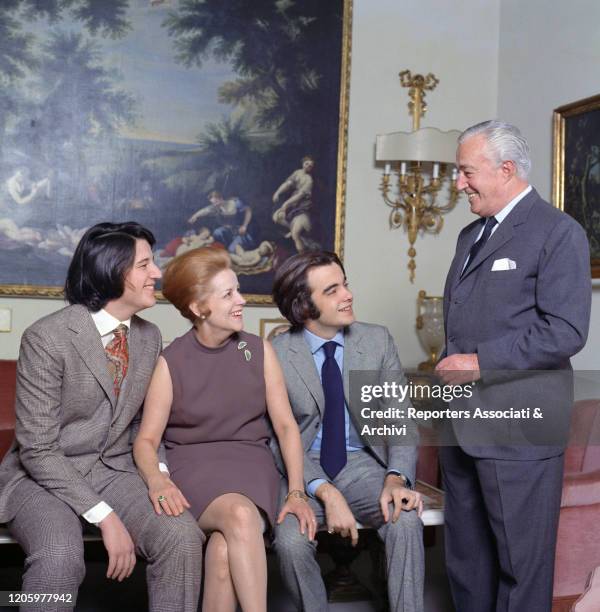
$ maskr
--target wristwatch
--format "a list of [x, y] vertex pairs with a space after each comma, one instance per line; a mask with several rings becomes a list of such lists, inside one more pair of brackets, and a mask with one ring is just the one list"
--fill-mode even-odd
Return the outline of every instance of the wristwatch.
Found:
[[412, 483], [408, 477], [401, 473], [396, 471], [390, 471], [385, 475], [391, 475], [399, 477], [403, 482], [402, 481], [402, 486], [405, 488], [413, 490], [413, 486]]

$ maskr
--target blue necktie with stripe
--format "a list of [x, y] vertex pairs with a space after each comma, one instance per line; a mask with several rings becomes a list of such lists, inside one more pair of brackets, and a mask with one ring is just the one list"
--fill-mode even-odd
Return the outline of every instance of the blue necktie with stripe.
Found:
[[461, 274], [461, 279], [467, 271], [480, 251], [488, 240], [494, 227], [498, 223], [495, 217], [493, 216], [486, 219], [484, 229], [481, 236], [472, 246], [470, 250], [469, 259]]
[[338, 344], [332, 340], [322, 345], [325, 355], [325, 360], [322, 366], [321, 375], [322, 383], [325, 399], [325, 411], [323, 419], [320, 459], [321, 466], [330, 478], [334, 479], [347, 462], [346, 452], [343, 380], [339, 367], [335, 359], [335, 351]]

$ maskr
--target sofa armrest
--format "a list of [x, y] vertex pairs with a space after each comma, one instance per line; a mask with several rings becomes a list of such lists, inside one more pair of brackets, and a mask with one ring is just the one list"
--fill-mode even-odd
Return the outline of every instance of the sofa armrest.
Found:
[[568, 474], [564, 476], [561, 504], [561, 508], [579, 506], [585, 506], [600, 503], [600, 469], [583, 473]]

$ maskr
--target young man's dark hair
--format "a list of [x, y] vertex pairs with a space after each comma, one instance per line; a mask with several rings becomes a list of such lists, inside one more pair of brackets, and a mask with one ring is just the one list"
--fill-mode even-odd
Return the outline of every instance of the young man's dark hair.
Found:
[[311, 290], [308, 283], [308, 273], [311, 268], [337, 264], [345, 274], [344, 267], [336, 253], [325, 251], [307, 251], [288, 258], [276, 272], [273, 288], [273, 298], [281, 313], [292, 324], [292, 330], [299, 330], [307, 319], [319, 319], [320, 314], [311, 297]]
[[103, 308], [109, 301], [120, 298], [124, 291], [124, 277], [133, 264], [136, 250], [136, 240], [141, 239], [147, 241], [151, 247], [155, 245], [155, 238], [151, 231], [136, 222], [113, 223], [105, 222], [93, 226], [86, 231], [76, 249], [68, 270], [65, 286], [65, 298], [71, 304], [80, 304], [85, 306], [92, 312], [96, 312]]

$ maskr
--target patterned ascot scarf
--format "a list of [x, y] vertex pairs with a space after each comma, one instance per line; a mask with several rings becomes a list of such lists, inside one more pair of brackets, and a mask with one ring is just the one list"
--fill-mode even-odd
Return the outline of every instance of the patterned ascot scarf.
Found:
[[128, 346], [127, 335], [128, 329], [126, 325], [121, 324], [113, 331], [114, 337], [105, 348], [109, 373], [113, 379], [113, 387], [116, 398], [118, 398], [123, 381], [127, 373], [129, 356], [128, 353]]

